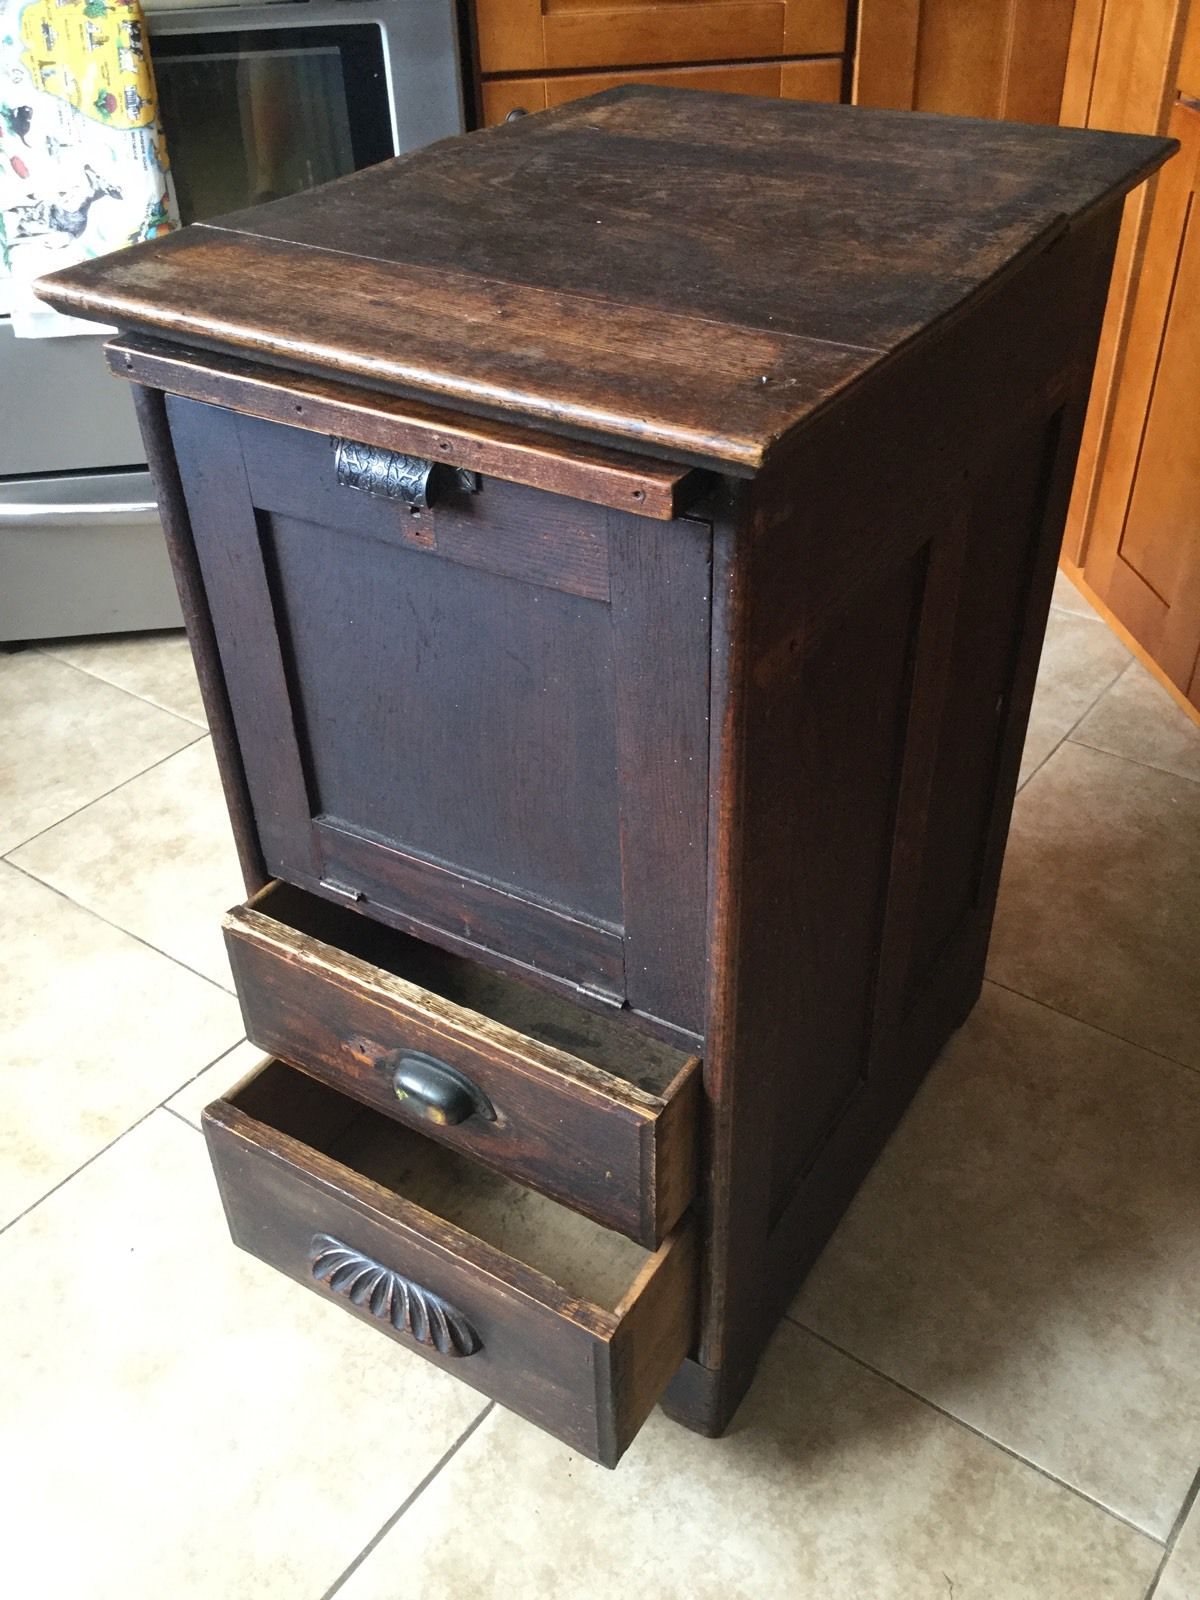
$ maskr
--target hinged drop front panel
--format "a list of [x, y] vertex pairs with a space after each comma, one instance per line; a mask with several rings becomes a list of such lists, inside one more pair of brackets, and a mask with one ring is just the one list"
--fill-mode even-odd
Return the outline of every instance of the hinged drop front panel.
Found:
[[697, 521], [655, 522], [486, 477], [469, 483], [444, 472], [403, 496], [390, 491], [395, 474], [348, 471], [345, 442], [170, 396], [166, 402], [264, 857], [271, 873], [409, 928], [492, 950], [694, 1032], [702, 1029], [710, 529]]

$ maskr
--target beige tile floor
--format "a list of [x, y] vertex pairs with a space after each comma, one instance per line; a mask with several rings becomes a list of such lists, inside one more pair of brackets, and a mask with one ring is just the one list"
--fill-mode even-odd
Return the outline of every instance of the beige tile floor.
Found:
[[980, 1006], [947, 1050], [779, 1329], [750, 1396], [725, 1440], [705, 1442], [655, 1415], [615, 1474], [595, 1467], [229, 1247], [198, 1131], [199, 1109], [252, 1065], [215, 926], [240, 889], [195, 682], [179, 636], [74, 642], [0, 656], [0, 913], [7, 938], [0, 973], [0, 1270], [6, 1290], [0, 1326], [0, 1519], [5, 1551], [0, 1593], [24, 1600], [360, 1600], [657, 1597], [682, 1600], [1200, 1600], [1200, 1228], [1200, 734], [1063, 581], [1058, 588], [1027, 747], [987, 986]]

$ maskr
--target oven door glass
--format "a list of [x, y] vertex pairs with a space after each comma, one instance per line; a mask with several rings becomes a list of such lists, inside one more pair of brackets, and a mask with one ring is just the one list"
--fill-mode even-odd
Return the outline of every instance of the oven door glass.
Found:
[[194, 34], [153, 33], [153, 60], [172, 171], [182, 222], [198, 221], [309, 188], [392, 156], [394, 149], [381, 31], [377, 25], [362, 23], [303, 28], [273, 28]]

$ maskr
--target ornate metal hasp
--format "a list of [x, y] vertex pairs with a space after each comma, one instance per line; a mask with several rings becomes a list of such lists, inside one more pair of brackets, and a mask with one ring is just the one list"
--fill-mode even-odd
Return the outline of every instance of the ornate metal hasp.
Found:
[[439, 489], [449, 488], [468, 493], [478, 492], [481, 486], [479, 473], [335, 436], [331, 441], [335, 454], [335, 472], [338, 486], [398, 501], [416, 510], [422, 510], [432, 505]]
[[447, 1357], [467, 1357], [482, 1348], [482, 1340], [461, 1312], [438, 1295], [331, 1236], [320, 1234], [313, 1236], [309, 1251], [313, 1278], [369, 1315]]

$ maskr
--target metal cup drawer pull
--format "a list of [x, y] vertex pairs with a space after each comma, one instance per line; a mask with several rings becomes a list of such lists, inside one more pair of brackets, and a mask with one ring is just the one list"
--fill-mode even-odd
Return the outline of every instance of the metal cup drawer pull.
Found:
[[439, 491], [449, 489], [470, 493], [478, 492], [481, 486], [480, 475], [476, 472], [339, 437], [332, 437], [337, 486], [400, 502], [417, 511], [432, 505]]
[[410, 1104], [412, 1109], [426, 1120], [444, 1126], [458, 1125], [474, 1114], [488, 1121], [496, 1121], [496, 1112], [488, 1097], [460, 1070], [424, 1052], [408, 1051], [386, 1056], [379, 1065], [391, 1075], [393, 1089], [398, 1099]]
[[482, 1340], [461, 1312], [438, 1295], [331, 1236], [322, 1234], [313, 1236], [310, 1251], [312, 1277], [359, 1308], [398, 1331], [411, 1335], [417, 1342], [447, 1357], [467, 1357], [482, 1348]]

